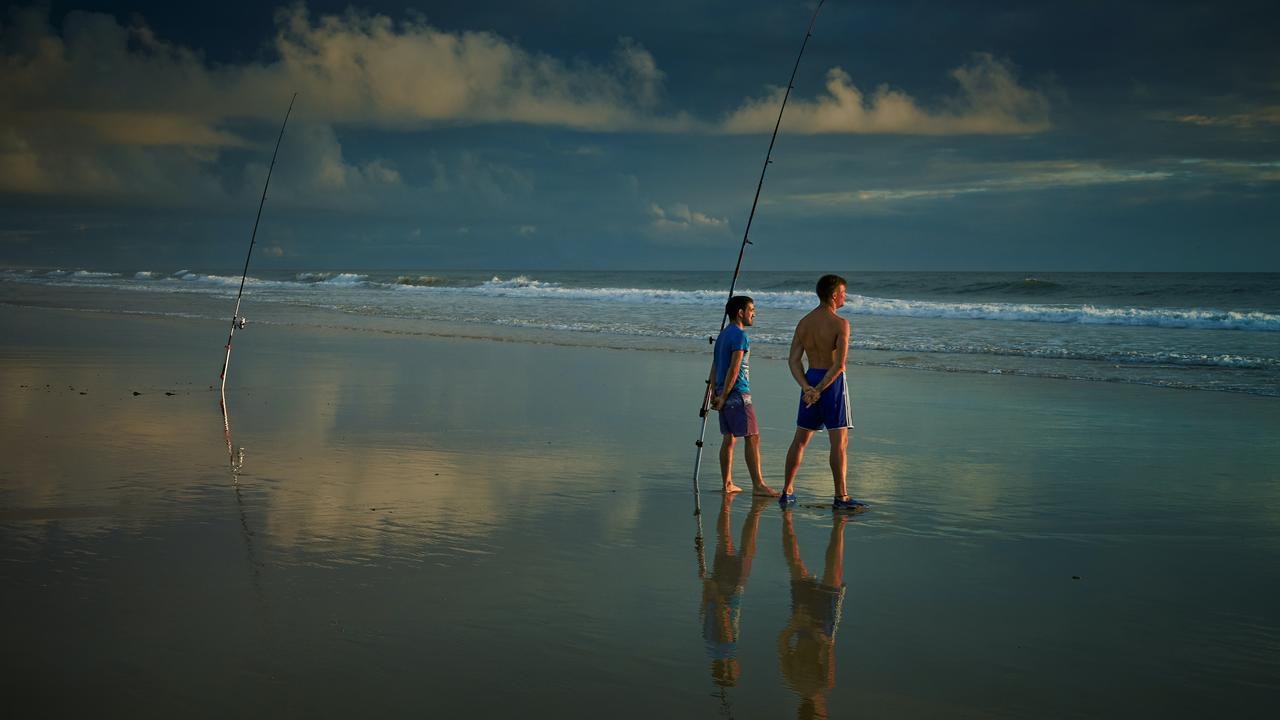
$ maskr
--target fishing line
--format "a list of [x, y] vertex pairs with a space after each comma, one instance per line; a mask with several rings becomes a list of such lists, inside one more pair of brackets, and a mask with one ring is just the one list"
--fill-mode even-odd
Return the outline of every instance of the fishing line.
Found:
[[229, 334], [225, 348], [226, 354], [220, 375], [222, 399], [225, 411], [225, 392], [226, 378], [232, 347], [232, 340], [236, 330], [244, 328], [248, 319], [240, 316], [239, 312], [253, 248], [256, 241], [256, 235], [275, 162], [291, 110], [297, 95], [296, 91], [292, 97], [279, 133], [266, 178], [252, 232], [241, 281], [237, 295]]
[[[749, 232], [756, 211], [766, 172], [771, 162], [771, 156], [789, 95], [794, 86], [794, 82], [802, 56], [815, 24], [819, 12], [825, 0], [819, 0], [809, 24], [794, 65], [780, 108], [768, 148], [744, 233], [728, 294], [728, 299], [733, 299], [746, 246], [753, 243], [749, 240]], [[703, 396], [700, 410], [701, 426], [698, 439], [695, 444], [697, 448], [694, 473], [695, 515], [700, 515], [700, 464], [703, 452], [709, 405], [713, 389], [713, 380], [709, 378]], [[720, 331], [724, 331], [728, 319], [727, 308], [721, 319]], [[715, 360], [713, 356], [712, 363], [712, 372], [714, 372]], [[715, 339], [711, 338], [713, 345]]]

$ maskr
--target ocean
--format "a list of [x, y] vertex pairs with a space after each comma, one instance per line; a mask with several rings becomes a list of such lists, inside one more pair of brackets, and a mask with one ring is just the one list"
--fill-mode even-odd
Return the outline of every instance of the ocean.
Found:
[[[1122, 273], [846, 272], [849, 302], [840, 312], [852, 322], [850, 364], [945, 372], [1005, 374], [1280, 396], [1280, 273]], [[272, 325], [327, 327], [412, 335], [487, 337], [515, 341], [686, 353], [709, 353], [709, 340], [718, 330], [730, 278], [727, 272], [618, 271], [266, 270], [254, 269], [246, 283], [241, 313], [250, 319], [246, 333], [269, 332]], [[235, 269], [159, 268], [66, 268], [11, 268], [0, 271], [0, 302], [75, 310], [229, 320], [241, 276]], [[751, 336], [756, 356], [785, 358], [795, 322], [816, 303], [812, 287], [820, 272], [746, 271], [738, 280], [737, 293], [753, 296], [758, 312]]]

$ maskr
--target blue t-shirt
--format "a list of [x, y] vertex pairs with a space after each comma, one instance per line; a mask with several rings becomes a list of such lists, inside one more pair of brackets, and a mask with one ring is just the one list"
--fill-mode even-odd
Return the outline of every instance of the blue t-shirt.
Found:
[[733, 389], [743, 394], [749, 394], [749, 340], [745, 330], [730, 322], [720, 334], [715, 343], [714, 352], [716, 371], [715, 389], [717, 393], [721, 392], [730, 369], [729, 365], [733, 352], [739, 350], [743, 351], [740, 370], [735, 385]]

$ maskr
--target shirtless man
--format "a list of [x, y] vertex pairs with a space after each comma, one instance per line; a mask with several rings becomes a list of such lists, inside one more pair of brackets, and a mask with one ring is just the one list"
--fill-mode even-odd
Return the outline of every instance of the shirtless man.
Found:
[[[847, 282], [839, 276], [829, 274], [819, 278], [816, 289], [820, 304], [798, 322], [791, 344], [788, 361], [792, 375], [802, 390], [797, 419], [797, 429], [786, 458], [785, 483], [779, 502], [784, 506], [795, 502], [794, 481], [806, 448], [814, 432], [825, 427], [830, 441], [830, 465], [834, 486], [833, 509], [857, 511], [865, 508], [864, 504], [848, 497], [846, 481], [848, 429], [853, 427], [844, 373], [850, 333], [850, 323], [836, 313], [845, 303]], [[809, 369], [805, 370], [802, 358], [807, 358]]]
[[779, 493], [764, 483], [761, 467], [760, 437], [749, 388], [749, 339], [744, 329], [753, 325], [756, 310], [752, 298], [745, 296], [733, 296], [725, 306], [729, 322], [716, 340], [714, 351], [715, 360], [708, 382], [713, 390], [711, 407], [720, 413], [720, 426], [723, 440], [719, 455], [722, 478], [722, 489], [725, 494], [740, 492], [741, 488], [732, 482], [732, 468], [735, 440], [738, 436], [744, 438], [747, 469], [751, 477], [754, 495], [776, 497]]

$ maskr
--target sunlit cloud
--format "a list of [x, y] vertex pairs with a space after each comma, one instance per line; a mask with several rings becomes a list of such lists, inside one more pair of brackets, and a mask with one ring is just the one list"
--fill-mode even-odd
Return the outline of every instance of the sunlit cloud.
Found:
[[1245, 112], [1222, 115], [1188, 114], [1176, 116], [1175, 120], [1181, 123], [1207, 127], [1225, 127], [1243, 129], [1265, 126], [1280, 125], [1280, 106], [1269, 106]]
[[4, 49], [2, 81], [5, 110], [19, 126], [39, 121], [88, 128], [105, 141], [128, 144], [238, 145], [241, 140], [218, 125], [229, 118], [277, 119], [282, 101], [297, 90], [312, 120], [343, 124], [417, 127], [438, 122], [509, 122], [556, 125], [588, 130], [662, 129], [680, 126], [684, 119], [659, 117], [651, 112], [663, 95], [664, 74], [650, 53], [632, 39], [621, 38], [611, 65], [569, 64], [550, 56], [527, 51], [513, 42], [489, 32], [445, 32], [420, 19], [397, 22], [386, 16], [350, 10], [343, 14], [313, 17], [302, 3], [276, 11], [275, 62], [220, 66], [208, 65], [197, 51], [159, 39], [141, 20], [126, 28], [109, 15], [83, 12], [68, 13], [62, 34], [56, 34], [38, 9], [22, 10], [21, 36]]
[[[603, 64], [573, 63], [530, 51], [496, 34], [485, 32], [445, 32], [418, 18], [397, 22], [386, 16], [350, 10], [340, 15], [312, 16], [302, 3], [276, 11], [275, 60], [218, 66], [207, 62], [199, 51], [161, 39], [139, 19], [124, 27], [110, 15], [76, 11], [65, 16], [59, 33], [50, 26], [46, 10], [33, 8], [12, 12], [0, 51], [0, 191], [31, 193], [160, 195], [218, 197], [229, 192], [210, 172], [226, 149], [249, 146], [243, 134], [245, 121], [276, 124], [291, 93], [299, 92], [297, 113], [313, 126], [412, 129], [461, 124], [514, 123], [557, 126], [592, 132], [639, 130], [665, 132], [693, 126], [684, 114], [659, 115], [665, 76], [650, 53], [633, 40], [621, 38], [612, 60]], [[401, 184], [398, 171], [384, 159], [360, 165], [337, 165], [330, 147], [320, 161], [320, 186], [336, 190], [360, 184]]]
[[792, 195], [788, 200], [812, 206], [835, 207], [917, 200], [942, 200], [978, 194], [1028, 192], [1107, 185], [1162, 182], [1177, 176], [1172, 170], [1146, 170], [1110, 168], [1094, 163], [1061, 162], [1057, 163], [1022, 163], [992, 167], [989, 172], [998, 176], [959, 182], [944, 182], [910, 187], [874, 188]]
[[1179, 161], [1179, 165], [1186, 171], [1192, 171], [1202, 175], [1216, 176], [1220, 178], [1247, 183], [1266, 182], [1280, 182], [1280, 160], [1272, 161], [1252, 161], [1196, 158], [1186, 158]]
[[717, 218], [698, 211], [692, 211], [688, 205], [683, 203], [678, 203], [666, 208], [651, 202], [649, 210], [654, 228], [679, 231], [695, 229], [728, 229], [728, 218]]
[[[905, 92], [882, 84], [868, 96], [855, 86], [849, 72], [837, 67], [827, 71], [826, 93], [813, 100], [791, 99], [783, 119], [783, 128], [789, 132], [813, 134], [840, 133], [943, 135], [980, 134], [1022, 134], [1042, 132], [1050, 128], [1048, 99], [1043, 93], [1020, 85], [1011, 66], [981, 52], [968, 65], [954, 69], [949, 73], [958, 86], [957, 93], [938, 102], [935, 109], [926, 108]], [[785, 89], [776, 87], [768, 96], [748, 101], [723, 121], [724, 130], [731, 133], [751, 133], [772, 131]]]
[[[680, 117], [663, 118], [651, 112], [663, 93], [664, 75], [649, 52], [631, 39], [621, 39], [611, 65], [568, 64], [554, 57], [530, 52], [496, 34], [485, 32], [444, 32], [419, 19], [396, 23], [390, 17], [356, 12], [312, 18], [303, 5], [296, 5], [277, 12], [279, 65], [261, 68], [262, 83], [293, 87], [311, 99], [312, 109], [333, 122], [416, 127], [433, 122], [508, 122], [554, 125], [593, 131], [677, 128], [688, 122]], [[251, 86], [257, 78], [247, 73], [242, 82]]]

